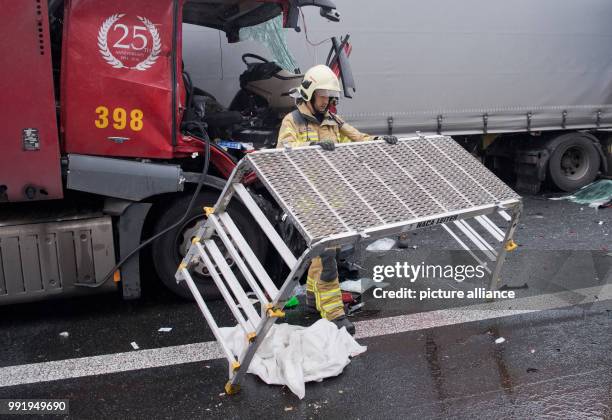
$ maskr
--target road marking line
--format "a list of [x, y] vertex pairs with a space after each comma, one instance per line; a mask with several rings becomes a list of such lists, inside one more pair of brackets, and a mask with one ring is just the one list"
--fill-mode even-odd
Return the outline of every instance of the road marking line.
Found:
[[[223, 358], [223, 354], [216, 341], [212, 341], [184, 345], [54, 361], [12, 366], [0, 368], [0, 387], [5, 387], [115, 373], [143, 369], [162, 367], [188, 363], [208, 361]], [[468, 306], [461, 308], [446, 309], [356, 322], [357, 338], [366, 338], [485, 320], [569, 307], [578, 304], [588, 304], [612, 299], [612, 283], [600, 286], [550, 294]]]

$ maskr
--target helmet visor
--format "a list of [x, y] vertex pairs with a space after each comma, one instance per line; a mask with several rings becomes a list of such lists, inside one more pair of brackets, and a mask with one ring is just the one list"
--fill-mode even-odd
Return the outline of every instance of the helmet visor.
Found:
[[340, 92], [334, 90], [322, 89], [318, 89], [314, 91], [316, 95], [325, 97], [334, 98], [338, 99], [340, 95]]

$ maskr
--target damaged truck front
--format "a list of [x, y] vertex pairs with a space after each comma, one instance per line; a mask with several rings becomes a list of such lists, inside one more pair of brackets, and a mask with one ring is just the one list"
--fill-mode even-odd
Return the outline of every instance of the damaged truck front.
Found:
[[[185, 254], [193, 234], [206, 218], [201, 207], [214, 204], [238, 158], [214, 140], [227, 133], [236, 144], [248, 137], [255, 148], [266, 147], [274, 140], [283, 113], [292, 105], [285, 92], [300, 83], [302, 74], [256, 56], [243, 55], [247, 70], [233, 88], [237, 98], [229, 108], [218, 107], [214, 97], [196, 86], [183, 62], [184, 23], [212, 27], [232, 43], [239, 40], [241, 29], [269, 23], [276, 30], [295, 27], [301, 6], [317, 9], [322, 18], [336, 22], [340, 17], [330, 0], [289, 1], [113, 0], [32, 0], [26, 1], [0, 0], [4, 22], [0, 50], [5, 59], [0, 70], [4, 86], [0, 101], [3, 111], [0, 162], [0, 305], [119, 289], [125, 299], [140, 297], [141, 264], [152, 265], [159, 278], [174, 292], [182, 296], [190, 295], [185, 286], [175, 284], [175, 267]], [[267, 244], [239, 202], [229, 210], [258, 257], [266, 256]], [[203, 267], [195, 273], [196, 283], [204, 295], [217, 293], [208, 273]]]

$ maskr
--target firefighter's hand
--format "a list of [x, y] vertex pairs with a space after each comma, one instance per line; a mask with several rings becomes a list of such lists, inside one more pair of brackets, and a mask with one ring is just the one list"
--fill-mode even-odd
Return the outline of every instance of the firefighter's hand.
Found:
[[324, 141], [316, 142], [312, 142], [311, 141], [310, 146], [320, 146], [322, 150], [331, 151], [335, 150], [335, 144], [333, 141], [329, 140], [322, 140]]
[[385, 135], [381, 136], [377, 136], [373, 139], [378, 140], [383, 140], [387, 143], [393, 145], [397, 144], [398, 143], [398, 139], [396, 136], [390, 135]]

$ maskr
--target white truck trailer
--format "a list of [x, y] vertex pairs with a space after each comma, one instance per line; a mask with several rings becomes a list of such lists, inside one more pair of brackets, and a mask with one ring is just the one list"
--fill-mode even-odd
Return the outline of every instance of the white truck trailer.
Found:
[[[562, 190], [571, 191], [592, 182], [598, 174], [609, 175], [612, 165], [612, 143], [608, 132], [612, 127], [612, 25], [612, 3], [606, 0], [514, 0], [503, 2], [480, 0], [451, 1], [336, 0], [343, 17], [336, 24], [320, 18], [316, 8], [304, 8], [305, 15], [300, 17], [301, 31], [285, 30], [288, 47], [301, 71], [325, 61], [330, 45], [329, 37], [348, 33], [352, 44], [351, 65], [357, 89], [352, 99], [341, 100], [339, 113], [360, 130], [374, 134], [414, 135], [415, 131], [446, 134], [481, 156], [486, 164], [519, 189], [536, 192], [547, 183]], [[211, 92], [226, 106], [235, 92], [239, 76], [245, 67], [238, 59], [245, 52], [255, 52], [273, 59], [281, 55], [276, 47], [266, 48], [252, 40], [230, 45], [216, 30], [194, 28], [185, 32], [185, 60], [192, 73], [207, 77], [194, 80], [195, 84]], [[203, 37], [219, 38], [218, 44], [203, 41]]]

